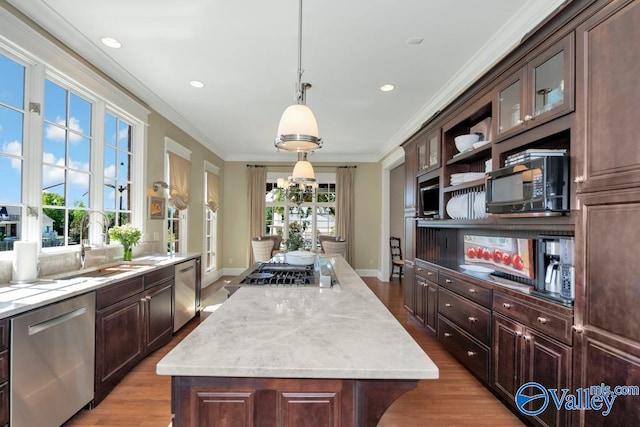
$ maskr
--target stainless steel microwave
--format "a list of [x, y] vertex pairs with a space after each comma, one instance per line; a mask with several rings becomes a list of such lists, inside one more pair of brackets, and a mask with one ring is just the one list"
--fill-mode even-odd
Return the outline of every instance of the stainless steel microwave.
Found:
[[533, 216], [560, 215], [569, 210], [569, 191], [568, 187], [569, 169], [569, 156], [545, 156], [510, 165], [501, 169], [487, 173], [486, 180], [486, 209], [489, 214], [501, 216]]

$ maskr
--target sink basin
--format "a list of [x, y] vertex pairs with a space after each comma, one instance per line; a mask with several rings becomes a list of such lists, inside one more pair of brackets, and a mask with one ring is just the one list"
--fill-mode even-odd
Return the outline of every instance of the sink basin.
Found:
[[151, 264], [142, 263], [138, 264], [134, 263], [125, 263], [112, 266], [106, 267], [91, 271], [86, 271], [79, 273], [70, 275], [63, 278], [66, 279], [71, 279], [81, 277], [93, 278], [94, 277], [106, 277], [129, 272], [134, 272], [143, 269], [149, 268]]

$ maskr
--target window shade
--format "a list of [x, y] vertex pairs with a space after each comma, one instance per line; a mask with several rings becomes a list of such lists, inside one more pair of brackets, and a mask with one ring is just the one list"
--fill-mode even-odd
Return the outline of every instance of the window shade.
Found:
[[206, 205], [211, 211], [215, 213], [219, 207], [219, 193], [218, 188], [219, 184], [219, 180], [218, 176], [210, 172], [206, 172], [207, 178], [207, 196]]
[[179, 210], [183, 210], [187, 208], [189, 201], [189, 195], [190, 181], [189, 177], [190, 169], [190, 162], [187, 160], [173, 153], [168, 152], [169, 164], [170, 194], [169, 203], [177, 209]]

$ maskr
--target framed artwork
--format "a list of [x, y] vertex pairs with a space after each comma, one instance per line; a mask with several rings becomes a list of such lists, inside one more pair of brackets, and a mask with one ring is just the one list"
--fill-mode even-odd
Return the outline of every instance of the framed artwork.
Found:
[[159, 197], [155, 197], [151, 196], [153, 197], [149, 197], [149, 204], [148, 208], [149, 214], [149, 219], [164, 220], [166, 211], [166, 199]]

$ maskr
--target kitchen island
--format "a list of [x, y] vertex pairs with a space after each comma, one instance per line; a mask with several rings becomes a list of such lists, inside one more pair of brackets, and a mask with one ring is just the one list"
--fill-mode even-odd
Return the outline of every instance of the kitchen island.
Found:
[[243, 286], [157, 364], [157, 374], [172, 376], [173, 427], [201, 425], [304, 426], [374, 426], [393, 401], [406, 392], [416, 387], [418, 380], [438, 378], [438, 368], [360, 278], [341, 257], [334, 257], [333, 262], [339, 284], [331, 288], [287, 286]]

